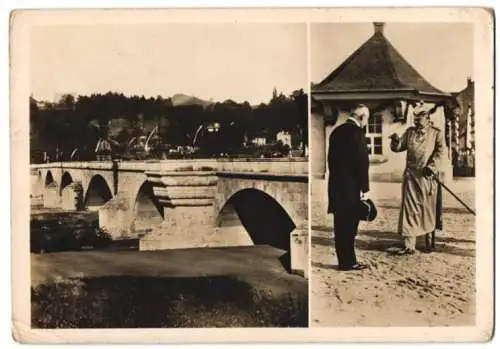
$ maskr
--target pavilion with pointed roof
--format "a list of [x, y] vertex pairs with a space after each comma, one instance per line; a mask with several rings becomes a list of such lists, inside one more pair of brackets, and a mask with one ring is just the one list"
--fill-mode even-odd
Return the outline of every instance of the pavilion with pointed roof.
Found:
[[353, 53], [336, 69], [314, 87], [313, 91], [317, 99], [323, 99], [325, 95], [328, 99], [340, 100], [346, 99], [397, 98], [419, 101], [421, 100], [440, 101], [451, 96], [434, 87], [413, 68], [383, 34], [384, 23], [374, 23], [375, 30], [373, 35]]
[[[374, 23], [374, 34], [319, 83], [311, 87], [311, 98], [312, 166], [313, 177], [325, 178], [326, 170], [326, 158], [329, 134], [337, 126], [347, 119], [349, 111], [354, 105], [362, 103], [370, 109], [370, 119], [367, 129], [366, 138], [370, 153], [370, 172], [372, 179], [389, 180], [400, 180], [405, 166], [405, 154], [395, 154], [390, 151], [388, 136], [395, 132], [401, 135], [412, 123], [412, 110], [416, 103], [422, 101], [432, 110], [431, 119], [435, 126], [445, 131], [446, 121], [444, 110], [444, 105], [452, 96], [429, 83], [398, 51], [391, 43], [384, 34], [385, 23]], [[448, 159], [443, 159], [444, 171], [449, 172]]]

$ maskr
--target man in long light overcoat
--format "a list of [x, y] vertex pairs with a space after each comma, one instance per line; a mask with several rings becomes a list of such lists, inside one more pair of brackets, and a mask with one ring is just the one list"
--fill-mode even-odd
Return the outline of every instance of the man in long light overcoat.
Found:
[[418, 236], [425, 235], [428, 240], [431, 234], [436, 228], [436, 223], [438, 184], [432, 176], [438, 173], [443, 149], [443, 140], [441, 130], [433, 126], [430, 120], [429, 110], [421, 103], [414, 108], [414, 120], [415, 126], [409, 127], [401, 137], [396, 134], [391, 135], [391, 149], [395, 152], [407, 151], [406, 160], [406, 166], [403, 177], [402, 192], [402, 200], [399, 220], [398, 231], [404, 238], [405, 248], [398, 253], [404, 255], [414, 253], [416, 248], [416, 240]]

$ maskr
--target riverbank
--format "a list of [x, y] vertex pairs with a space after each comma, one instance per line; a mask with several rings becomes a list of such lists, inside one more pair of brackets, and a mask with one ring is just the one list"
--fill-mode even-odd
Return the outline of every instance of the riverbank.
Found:
[[32, 319], [35, 327], [50, 328], [81, 328], [190, 327], [305, 327], [308, 323], [308, 284], [305, 278], [287, 273], [280, 261], [284, 251], [264, 246], [195, 249], [139, 252], [135, 251], [102, 251], [66, 252], [31, 255], [32, 273]]

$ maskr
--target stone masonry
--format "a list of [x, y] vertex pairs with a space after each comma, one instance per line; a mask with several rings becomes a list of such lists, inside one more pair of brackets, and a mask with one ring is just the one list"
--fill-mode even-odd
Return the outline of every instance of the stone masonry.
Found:
[[[239, 193], [249, 191], [260, 201], [264, 197], [282, 208], [284, 219], [293, 222], [293, 227], [287, 228], [291, 254], [291, 270], [307, 277], [308, 205], [308, 160], [294, 161], [287, 159], [257, 160], [185, 160], [145, 162], [97, 162], [32, 165], [32, 192], [42, 192], [44, 207], [72, 210], [90, 209], [88, 202], [103, 202], [101, 206], [93, 208], [99, 211], [99, 225], [115, 239], [140, 238], [140, 250], [148, 250], [224, 246], [241, 246], [254, 244], [244, 226], [233, 223], [238, 221], [238, 215], [231, 206], [231, 199]], [[266, 210], [266, 207], [253, 207], [252, 211]]]

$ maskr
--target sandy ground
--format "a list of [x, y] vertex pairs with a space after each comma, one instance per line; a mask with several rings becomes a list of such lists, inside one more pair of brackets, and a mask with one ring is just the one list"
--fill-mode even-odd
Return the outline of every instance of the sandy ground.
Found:
[[[337, 261], [334, 252], [332, 228], [332, 218], [323, 214], [324, 204], [313, 200], [312, 265], [311, 326], [449, 326], [472, 325], [475, 321], [475, 223], [474, 216], [465, 212], [448, 194], [444, 196], [445, 211], [444, 215], [445, 232], [436, 237], [437, 251], [431, 254], [418, 253], [412, 256], [396, 256], [390, 253], [402, 246], [402, 239], [395, 233], [399, 211], [399, 183], [372, 183], [373, 200], [379, 204], [379, 216], [374, 222], [361, 224], [356, 243], [358, 261], [369, 264], [369, 269], [361, 271], [342, 272], [337, 270]], [[456, 182], [451, 185], [470, 206], [474, 207], [473, 181]], [[420, 246], [424, 246], [424, 241], [418, 241]]]

